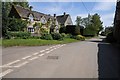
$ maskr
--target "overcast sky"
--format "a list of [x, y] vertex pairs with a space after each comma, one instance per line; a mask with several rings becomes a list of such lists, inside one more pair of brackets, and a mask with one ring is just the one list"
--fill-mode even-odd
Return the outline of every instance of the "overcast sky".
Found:
[[106, 2], [98, 1], [100, 2], [92, 2], [95, 0], [93, 0], [89, 2], [88, 0], [86, 1], [82, 0], [78, 2], [71, 1], [73, 2], [53, 2], [55, 1], [51, 2], [29, 2], [30, 5], [33, 6], [33, 10], [47, 14], [49, 14], [54, 15], [52, 14], [60, 15], [64, 13], [65, 11], [68, 14], [70, 14], [74, 24], [75, 24], [75, 21], [77, 16], [85, 17], [89, 14], [87, 13], [92, 14], [98, 13], [101, 17], [101, 21], [102, 20], [104, 24], [102, 25], [106, 26], [110, 26], [113, 22], [115, 13], [116, 3], [115, 1], [109, 0], [109, 2], [106, 1]]

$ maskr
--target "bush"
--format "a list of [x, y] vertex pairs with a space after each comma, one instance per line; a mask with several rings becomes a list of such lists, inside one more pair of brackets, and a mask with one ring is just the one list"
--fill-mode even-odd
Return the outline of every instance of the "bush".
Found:
[[67, 25], [66, 28], [66, 33], [74, 35], [79, 35], [80, 33], [80, 27], [75, 25]]
[[59, 31], [61, 33], [66, 33], [66, 27], [61, 27]]
[[106, 41], [112, 43], [116, 41], [114, 37], [113, 36], [113, 32], [111, 33], [109, 33], [106, 38]]
[[26, 29], [27, 27], [28, 22], [24, 20], [13, 18], [8, 18], [8, 30], [11, 31], [24, 31], [25, 27]]
[[85, 40], [85, 37], [81, 35], [76, 35], [78, 36], [73, 36], [73, 38], [79, 40], [83, 40], [81, 41]]
[[53, 39], [51, 34], [44, 33], [40, 35], [42, 36], [39, 38], [43, 39], [48, 40], [53, 40]]
[[83, 35], [88, 37], [89, 36], [93, 37], [94, 36], [96, 35], [96, 31], [95, 30], [88, 27], [84, 29], [83, 34]]
[[30, 36], [29, 39], [40, 39], [40, 36]]
[[28, 32], [24, 32], [20, 31], [18, 32], [7, 32], [7, 34], [6, 38], [9, 39], [14, 38], [17, 39], [15, 38], [26, 39], [28, 38], [32, 35]]
[[64, 33], [61, 33], [61, 36], [64, 38], [68, 36]]
[[59, 33], [53, 33], [51, 34], [54, 40], [63, 40], [63, 38], [61, 34]]

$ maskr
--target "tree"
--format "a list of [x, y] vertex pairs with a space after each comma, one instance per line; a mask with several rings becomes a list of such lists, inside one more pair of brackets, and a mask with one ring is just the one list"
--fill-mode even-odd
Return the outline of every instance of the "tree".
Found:
[[79, 16], [77, 16], [76, 21], [76, 25], [78, 26], [82, 25], [82, 18]]
[[8, 16], [11, 9], [12, 4], [17, 5], [19, 5], [26, 8], [29, 8], [29, 6], [28, 2], [11, 2], [11, 0], [8, 1], [10, 2], [2, 2], [2, 35], [3, 37], [7, 35], [8, 27], [9, 23], [9, 19], [10, 20]]
[[99, 33], [103, 28], [102, 24], [104, 23], [102, 21], [101, 23], [100, 17], [97, 13], [93, 15], [92, 18], [91, 23], [93, 28], [96, 32], [97, 36]]

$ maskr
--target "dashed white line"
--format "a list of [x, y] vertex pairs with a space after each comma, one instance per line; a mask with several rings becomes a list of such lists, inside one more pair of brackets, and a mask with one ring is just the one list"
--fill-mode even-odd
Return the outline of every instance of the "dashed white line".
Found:
[[14, 70], [11, 69], [9, 69], [5, 71], [1, 73], [0, 72], [0, 77], [2, 77], [8, 74]]
[[45, 52], [45, 50], [41, 50], [43, 51], [39, 51], [41, 52]]
[[16, 60], [14, 61], [4, 65], [2, 66], [8, 66], [18, 62], [22, 60]]
[[46, 54], [41, 54], [38, 56], [42, 56]]
[[44, 50], [49, 50], [49, 48], [48, 48]]
[[22, 59], [26, 59], [32, 57], [30, 56], [25, 56], [27, 57], [23, 57]]
[[34, 57], [28, 60], [34, 60], [40, 57]]
[[48, 54], [49, 52], [50, 54], [50, 51], [46, 51], [48, 52], [44, 52]]
[[40, 54], [37, 52], [32, 55], [35, 55]]
[[17, 65], [18, 66], [12, 66], [15, 67], [20, 67], [25, 65], [30, 62], [26, 61], [22, 63]]

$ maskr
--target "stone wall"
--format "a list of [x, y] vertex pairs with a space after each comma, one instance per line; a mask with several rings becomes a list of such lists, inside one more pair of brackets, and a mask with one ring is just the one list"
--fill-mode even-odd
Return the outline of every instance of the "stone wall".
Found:
[[115, 15], [114, 24], [114, 38], [118, 41], [116, 42], [120, 43], [120, 1], [117, 2], [117, 3]]

